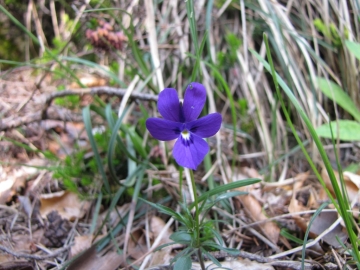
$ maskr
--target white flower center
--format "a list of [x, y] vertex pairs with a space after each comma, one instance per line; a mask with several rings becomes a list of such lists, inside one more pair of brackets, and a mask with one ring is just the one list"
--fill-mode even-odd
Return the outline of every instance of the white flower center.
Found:
[[181, 133], [181, 137], [182, 136], [184, 140], [189, 140], [190, 138], [190, 132], [188, 130], [184, 129]]

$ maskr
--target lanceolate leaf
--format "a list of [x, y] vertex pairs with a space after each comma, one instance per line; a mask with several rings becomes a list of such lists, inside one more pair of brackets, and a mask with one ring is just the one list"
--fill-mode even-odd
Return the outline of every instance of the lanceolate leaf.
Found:
[[360, 60], [360, 44], [358, 43], [347, 40], [346, 42], [345, 40], [345, 43], [350, 52], [359, 60]]
[[317, 78], [318, 86], [319, 84], [319, 89], [329, 98], [333, 100], [341, 107], [349, 113], [358, 121], [360, 121], [360, 112], [350, 97], [340, 86], [333, 82], [329, 81], [324, 78]]
[[[360, 141], [360, 124], [357, 122], [349, 120], [337, 120], [339, 121], [334, 121], [323, 125], [317, 128], [316, 131], [319, 137], [330, 138], [332, 138], [332, 133], [334, 137], [335, 138], [339, 137], [340, 140], [347, 141]], [[331, 134], [330, 126], [331, 126], [332, 132]]]

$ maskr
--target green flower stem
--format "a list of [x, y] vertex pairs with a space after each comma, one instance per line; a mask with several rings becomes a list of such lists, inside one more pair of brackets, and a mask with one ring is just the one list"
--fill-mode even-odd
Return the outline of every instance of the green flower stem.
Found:
[[195, 208], [195, 223], [196, 243], [196, 247], [198, 250], [198, 257], [201, 267], [202, 270], [205, 270], [205, 266], [203, 260], [201, 251], [200, 246], [201, 246], [200, 235], [200, 216], [198, 204], [198, 198], [196, 190], [195, 182], [194, 177], [193, 170], [189, 169], [191, 178], [191, 182], [193, 191]]

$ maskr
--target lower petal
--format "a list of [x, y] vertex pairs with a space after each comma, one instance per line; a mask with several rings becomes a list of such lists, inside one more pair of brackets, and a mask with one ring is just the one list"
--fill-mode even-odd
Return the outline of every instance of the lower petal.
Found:
[[209, 147], [206, 141], [200, 137], [194, 134], [190, 134], [190, 139], [184, 139], [181, 135], [176, 142], [173, 151], [173, 155], [177, 163], [181, 166], [191, 169], [196, 170], [197, 166], [202, 162], [205, 156], [209, 152]]

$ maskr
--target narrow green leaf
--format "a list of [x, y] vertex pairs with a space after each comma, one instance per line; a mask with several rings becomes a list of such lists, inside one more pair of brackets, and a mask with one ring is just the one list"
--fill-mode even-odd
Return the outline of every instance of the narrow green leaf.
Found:
[[298, 238], [291, 233], [289, 232], [285, 229], [281, 229], [280, 234], [286, 238], [294, 242], [295, 243], [302, 245], [303, 245], [303, 240]]
[[358, 43], [347, 40], [346, 39], [345, 43], [350, 52], [359, 60], [360, 60], [360, 44]]
[[91, 67], [97, 70], [100, 70], [110, 78], [112, 79], [118, 84], [122, 87], [127, 87], [127, 85], [122, 81], [119, 78], [115, 73], [107, 69], [96, 63], [83, 59], [75, 57], [71, 57], [63, 56], [58, 58], [61, 60], [63, 60], [76, 63], [82, 64], [86, 66]]
[[[260, 179], [256, 179], [250, 178], [251, 179], [247, 179], [241, 180], [217, 187], [202, 194], [198, 199], [198, 201], [199, 203], [204, 200], [214, 195], [216, 195], [225, 192], [225, 191], [253, 184], [257, 183], [261, 181]], [[191, 207], [192, 208], [193, 204]]]
[[324, 78], [322, 78], [318, 77], [317, 80], [319, 87], [320, 90], [329, 98], [333, 100], [341, 107], [348, 112], [358, 121], [360, 121], [360, 112], [359, 110], [353, 101], [350, 97], [340, 86], [333, 82], [329, 81]]
[[159, 211], [172, 217], [176, 220], [181, 221], [179, 222], [185, 223], [184, 220], [184, 218], [178, 213], [170, 208], [169, 207], [158, 204], [153, 203], [149, 201], [145, 200], [141, 198], [138, 198], [141, 200], [145, 202], [156, 209], [160, 210]]
[[104, 184], [107, 191], [110, 195], [111, 191], [107, 176], [106, 176], [105, 172], [100, 155], [99, 154], [96, 143], [94, 137], [92, 133], [92, 126], [91, 121], [90, 110], [89, 106], [88, 106], [83, 109], [82, 114], [83, 112], [83, 119], [86, 131], [92, 148], [97, 166], [100, 173], [103, 179]]
[[221, 250], [226, 252], [232, 255], [239, 255], [239, 250], [232, 248], [226, 248], [221, 246], [216, 243], [208, 241], [204, 241], [202, 244], [202, 247], [207, 247], [209, 248]]
[[[302, 256], [301, 265], [301, 269], [304, 269], [305, 257], [306, 245], [310, 231], [311, 226], [313, 222], [316, 218], [316, 217], [322, 213], [320, 212], [330, 204], [329, 202], [325, 202], [319, 207], [312, 217], [309, 223], [306, 231], [305, 234], [303, 242]], [[356, 257], [355, 255], [354, 257]]]
[[[231, 191], [220, 195], [221, 196], [215, 197], [217, 198], [213, 201], [207, 204], [206, 204], [202, 207], [200, 209], [201, 212], [205, 211], [209, 209], [214, 205], [222, 200], [227, 199], [229, 199], [236, 196], [244, 195], [248, 194], [247, 192], [243, 191]], [[206, 200], [205, 198], [204, 201]]]
[[358, 122], [350, 120], [339, 120], [337, 121], [333, 121], [329, 123], [319, 126], [316, 130], [318, 136], [331, 139], [332, 137], [331, 129], [333, 130], [333, 135], [336, 139], [339, 134], [339, 139], [345, 141], [360, 141], [360, 125]]
[[132, 141], [134, 147], [137, 153], [141, 155], [141, 157], [146, 158], [148, 154], [147, 153], [145, 148], [143, 145], [143, 141], [142, 139], [136, 131], [134, 126], [128, 128], [128, 134], [130, 137]]
[[[221, 267], [222, 267], [220, 263], [211, 253], [206, 251], [205, 249], [201, 248], [202, 253], [208, 257], [216, 266]], [[225, 268], [221, 268], [219, 269], [223, 269]]]

